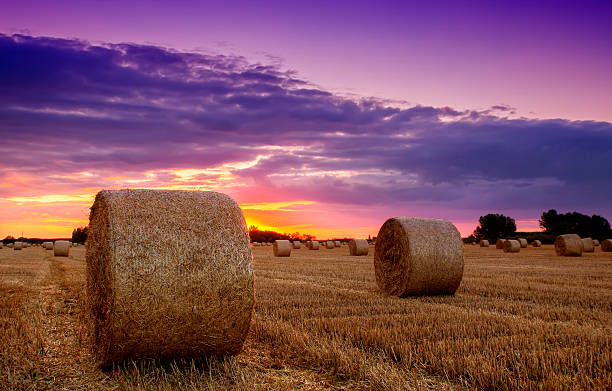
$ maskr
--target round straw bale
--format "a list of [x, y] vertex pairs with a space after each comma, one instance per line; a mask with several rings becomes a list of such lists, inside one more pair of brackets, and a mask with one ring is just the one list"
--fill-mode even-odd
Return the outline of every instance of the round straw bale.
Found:
[[312, 250], [319, 250], [319, 242], [317, 241], [311, 241], [310, 244], [309, 249]]
[[482, 239], [484, 240], [481, 240], [479, 244], [481, 248], [482, 247], [489, 247], [489, 242], [490, 241]]
[[454, 294], [461, 283], [464, 265], [463, 244], [459, 233], [455, 226], [448, 221], [437, 219], [405, 217], [389, 218], [381, 227], [377, 236], [374, 258], [375, 274], [378, 287], [383, 292], [391, 295], [400, 296], [432, 294]]
[[326, 248], [329, 249], [333, 249], [335, 246], [333, 242], [334, 241], [326, 241], [325, 244]]
[[14, 241], [14, 245], [13, 249], [16, 250], [22, 250], [23, 246], [23, 243], [21, 242], [16, 241], [15, 243]]
[[505, 240], [503, 246], [503, 252], [508, 253], [515, 253], [520, 252], [521, 245], [519, 241], [517, 240]]
[[341, 242], [339, 241], [335, 241], [333, 242], [335, 247], [341, 247]]
[[43, 242], [43, 248], [46, 250], [52, 250], [53, 248], [53, 242], [47, 241], [48, 242]]
[[602, 241], [601, 241], [600, 245], [603, 252], [612, 252], [612, 239], [606, 239]]
[[476, 242], [471, 242], [472, 247], [473, 246], [477, 246], [479, 244]]
[[273, 244], [273, 252], [275, 257], [289, 257], [291, 253], [292, 245], [290, 241], [288, 240], [275, 240]]
[[352, 256], [363, 256], [368, 255], [369, 251], [369, 246], [367, 240], [363, 239], [351, 239], [348, 244], [349, 250], [349, 254]]
[[7, 247], [12, 248], [14, 248], [14, 243], [9, 243], [8, 242]]
[[594, 246], [593, 239], [591, 238], [584, 238], [582, 239], [583, 245], [583, 252], [594, 252]]
[[54, 250], [54, 256], [61, 256], [68, 257], [69, 255], [70, 246], [70, 242], [63, 240], [56, 240], [53, 248]]
[[503, 249], [504, 241], [507, 239], [497, 239], [496, 244], [496, 249]]
[[584, 249], [583, 242], [578, 234], [565, 234], [557, 237], [554, 243], [555, 251], [557, 255], [562, 256], [581, 256]]
[[539, 240], [533, 240], [532, 243], [531, 243], [533, 247], [540, 247], [542, 246], [542, 242]]
[[0, 249], [4, 248], [3, 247], [3, 243], [1, 241], [0, 243]]
[[91, 211], [86, 253], [88, 306], [91, 322], [94, 354], [100, 365], [107, 366], [115, 361], [130, 358], [147, 358], [170, 359], [236, 354], [241, 350], [250, 326], [254, 302], [254, 288], [252, 256], [246, 224], [240, 208], [231, 197], [216, 192], [139, 190], [103, 190], [97, 194]]
[[593, 245], [596, 247], [600, 245], [600, 243], [597, 239], [593, 239]]
[[300, 249], [301, 247], [301, 242], [298, 240], [294, 240], [292, 243], [293, 248], [296, 249]]
[[523, 238], [518, 238], [517, 241], [518, 239], [521, 248], [527, 248], [528, 244], [528, 243], [527, 239]]

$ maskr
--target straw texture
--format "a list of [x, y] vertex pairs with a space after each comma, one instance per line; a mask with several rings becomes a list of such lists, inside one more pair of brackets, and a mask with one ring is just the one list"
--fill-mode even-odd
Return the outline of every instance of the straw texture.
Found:
[[519, 241], [517, 240], [505, 240], [504, 243], [503, 247], [503, 251], [507, 253], [516, 253], [520, 252], [521, 245]]
[[288, 240], [275, 240], [273, 244], [273, 252], [275, 257], [289, 257], [291, 253], [292, 245], [290, 241]]
[[576, 234], [565, 234], [557, 237], [554, 243], [555, 251], [557, 255], [562, 256], [581, 256], [583, 251], [584, 246], [582, 241], [580, 237]]
[[54, 251], [54, 256], [62, 256], [69, 257], [70, 243], [69, 241], [61, 240], [56, 240], [55, 243], [53, 247]]
[[582, 239], [583, 245], [583, 252], [594, 252], [595, 247], [592, 238], [584, 238]]
[[334, 242], [332, 241], [327, 241], [326, 240], [325, 245], [327, 249], [331, 249], [335, 248]]
[[482, 247], [489, 247], [489, 241], [487, 240], [481, 240], [479, 244], [481, 248]]
[[374, 262], [377, 285], [381, 291], [387, 294], [401, 297], [412, 295], [439, 294], [454, 294], [461, 283], [464, 265], [463, 246], [459, 232], [453, 224], [444, 220], [407, 217], [389, 218], [381, 227], [377, 236], [374, 257]]
[[294, 240], [292, 244], [293, 248], [296, 249], [300, 249], [301, 247], [301, 242], [298, 240]]
[[612, 252], [612, 239], [605, 239], [600, 243], [601, 249], [604, 252]]
[[503, 246], [506, 239], [497, 239], [496, 244], [496, 249], [503, 249]]
[[246, 224], [240, 208], [230, 197], [220, 193], [191, 191], [124, 190], [112, 191], [104, 190], [98, 193], [91, 209], [86, 253], [88, 306], [91, 319], [93, 349], [99, 365], [106, 366], [115, 361], [130, 358], [151, 358], [170, 359], [235, 354], [240, 351], [249, 329], [254, 302], [252, 256]]
[[523, 238], [518, 238], [517, 240], [519, 243], [521, 248], [527, 248], [528, 244], [528, 243], [527, 239]]
[[14, 244], [13, 249], [16, 250], [22, 250], [23, 246], [23, 243], [21, 242], [16, 242], [18, 241], [14, 242]]
[[47, 241], [48, 242], [43, 242], [43, 244], [42, 244], [44, 249], [47, 250], [52, 250], [53, 248], [53, 242]]
[[369, 246], [367, 240], [363, 239], [351, 239], [348, 244], [349, 250], [349, 254], [352, 256], [364, 256], [368, 255], [369, 251]]
[[320, 245], [318, 241], [311, 241], [310, 244], [309, 249], [312, 250], [319, 250]]

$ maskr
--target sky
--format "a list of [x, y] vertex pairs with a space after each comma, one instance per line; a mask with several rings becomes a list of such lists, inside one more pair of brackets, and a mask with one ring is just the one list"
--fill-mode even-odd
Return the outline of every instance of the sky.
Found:
[[113, 1], [10, 2], [0, 16], [0, 236], [68, 237], [74, 227], [86, 225], [94, 194], [101, 189], [140, 188], [211, 190], [227, 193], [242, 206], [248, 224], [284, 232], [312, 233], [319, 238], [375, 235], [386, 218], [397, 216], [437, 217], [452, 220], [464, 236], [472, 232], [483, 213], [503, 213], [516, 219], [519, 230], [538, 230], [538, 217], [548, 208], [612, 217], [612, 77], [612, 26], [612, 3], [599, 1], [561, 2], [410, 2], [247, 2], [135, 1], [128, 3]]

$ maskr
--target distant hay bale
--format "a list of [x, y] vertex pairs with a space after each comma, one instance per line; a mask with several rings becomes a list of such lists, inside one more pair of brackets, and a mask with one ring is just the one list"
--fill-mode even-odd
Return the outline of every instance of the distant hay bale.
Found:
[[301, 247], [301, 242], [298, 240], [294, 240], [292, 243], [293, 248], [296, 249], [300, 249]]
[[528, 243], [527, 239], [523, 238], [518, 238], [517, 240], [519, 243], [521, 248], [527, 248], [528, 244]]
[[600, 245], [603, 252], [612, 252], [612, 239], [606, 239], [602, 241], [601, 241]]
[[310, 244], [309, 249], [312, 250], [319, 250], [319, 242], [317, 241], [311, 241]]
[[368, 255], [369, 251], [369, 246], [367, 240], [363, 239], [351, 239], [348, 244], [349, 250], [349, 254], [352, 256], [364, 256]]
[[582, 239], [583, 245], [583, 252], [594, 252], [595, 248], [592, 238], [584, 238]]
[[327, 249], [331, 249], [335, 248], [334, 242], [332, 241], [327, 241], [326, 240], [325, 245]]
[[517, 240], [505, 240], [503, 246], [503, 252], [508, 253], [516, 253], [520, 252], [521, 245], [519, 241]]
[[335, 247], [341, 247], [341, 242], [339, 241], [335, 241], [333, 242]]
[[489, 242], [490, 241], [482, 239], [484, 240], [480, 240], [480, 244], [479, 242], [480, 247], [489, 247]]
[[47, 241], [45, 242], [43, 242], [42, 245], [45, 250], [52, 250], [53, 248], [53, 242]]
[[600, 243], [597, 239], [593, 239], [593, 245], [596, 247], [600, 245]]
[[439, 294], [454, 294], [461, 283], [464, 265], [463, 244], [459, 232], [453, 224], [448, 221], [437, 219], [405, 217], [389, 218], [381, 227], [377, 236], [374, 258], [374, 262], [377, 285], [382, 292], [400, 297], [412, 295]]
[[557, 237], [554, 243], [555, 251], [557, 255], [562, 256], [581, 256], [584, 248], [583, 242], [578, 234], [565, 234]]
[[12, 248], [14, 248], [14, 243], [9, 243], [8, 242], [7, 247]]
[[87, 295], [94, 355], [100, 365], [109, 366], [112, 362], [130, 358], [178, 359], [237, 354], [241, 350], [250, 326], [254, 302], [254, 287], [252, 257], [248, 233], [243, 214], [234, 200], [222, 193], [193, 191], [127, 190], [103, 190], [97, 194], [91, 210], [86, 254], [87, 274]]
[[56, 240], [54, 246], [54, 256], [61, 256], [68, 257], [69, 255], [70, 246], [70, 242], [65, 240]]
[[496, 249], [503, 249], [503, 246], [506, 239], [497, 239], [496, 244]]
[[476, 242], [471, 242], [472, 247], [473, 246], [477, 246], [479, 244]]
[[13, 249], [16, 250], [22, 250], [23, 248], [23, 243], [21, 242], [16, 241], [15, 243], [14, 241], [14, 245]]
[[275, 240], [273, 244], [273, 252], [275, 257], [289, 257], [291, 253], [292, 245], [290, 241], [288, 240]]
[[533, 247], [540, 247], [542, 246], [542, 242], [539, 240], [533, 240], [532, 243], [531, 243]]

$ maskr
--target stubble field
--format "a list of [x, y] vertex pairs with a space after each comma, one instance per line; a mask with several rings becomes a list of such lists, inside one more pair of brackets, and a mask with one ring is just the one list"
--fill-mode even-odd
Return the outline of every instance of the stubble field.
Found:
[[84, 318], [85, 248], [72, 248], [70, 258], [52, 257], [52, 252], [33, 247], [18, 251], [6, 248], [0, 250], [0, 389], [159, 390], [256, 389], [286, 390], [355, 389], [397, 390], [402, 389], [555, 389], [610, 389], [612, 381], [612, 253], [597, 252], [578, 258], [556, 257], [552, 246], [522, 249], [519, 254], [506, 254], [497, 249], [466, 246], [464, 278], [455, 296], [400, 298], [386, 297], [377, 292], [373, 268], [373, 246], [368, 257], [350, 257], [346, 246], [330, 250], [293, 250], [291, 258], [273, 258], [271, 247], [254, 247], [256, 305], [251, 330], [242, 354], [235, 357], [196, 361], [160, 362], [152, 361], [124, 362], [109, 372], [96, 369], [88, 350]]

